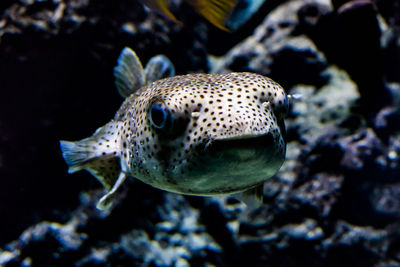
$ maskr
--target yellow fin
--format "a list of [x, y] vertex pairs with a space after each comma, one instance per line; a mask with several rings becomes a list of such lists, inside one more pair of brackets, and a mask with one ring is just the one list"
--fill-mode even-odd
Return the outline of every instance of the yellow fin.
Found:
[[237, 2], [237, 0], [186, 0], [186, 2], [192, 6], [195, 10], [211, 23], [215, 26], [225, 31], [230, 31], [225, 25], [227, 21]]
[[167, 4], [168, 1], [164, 0], [141, 0], [142, 3], [152, 10], [153, 10], [165, 16], [176, 23], [181, 24], [181, 22], [177, 20], [175, 16], [169, 11]]

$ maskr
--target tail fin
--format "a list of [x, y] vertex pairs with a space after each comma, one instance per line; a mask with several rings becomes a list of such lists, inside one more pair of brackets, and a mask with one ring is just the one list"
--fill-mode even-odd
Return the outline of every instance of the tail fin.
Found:
[[97, 178], [108, 191], [112, 190], [116, 183], [119, 176], [121, 172], [120, 161], [120, 142], [118, 133], [120, 122], [113, 122], [113, 121], [98, 129], [91, 137], [76, 142], [64, 141], [60, 141], [60, 145], [63, 156], [69, 168], [69, 173], [73, 173], [80, 170], [85, 169]]
[[92, 158], [94, 158], [91, 152], [88, 148], [85, 140], [81, 140], [83, 141], [72, 142], [68, 141], [60, 141], [60, 145], [63, 157], [65, 161], [69, 167], [68, 171], [69, 173], [73, 173], [80, 170], [84, 168], [84, 163], [88, 162]]

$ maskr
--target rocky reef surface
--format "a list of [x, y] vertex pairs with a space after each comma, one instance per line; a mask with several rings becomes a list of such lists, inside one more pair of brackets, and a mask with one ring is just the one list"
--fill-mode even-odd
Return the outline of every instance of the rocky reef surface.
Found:
[[[172, 11], [184, 22], [184, 26], [177, 25], [145, 9], [138, 1], [65, 0], [21, 0], [0, 2], [0, 77], [2, 92], [0, 100], [0, 172], [2, 179], [0, 190], [0, 265], [9, 266], [75, 265], [80, 266], [382, 266], [400, 266], [400, 3], [395, 0], [302, 0], [282, 1], [266, 0], [259, 10], [242, 28], [230, 33], [221, 32], [206, 22], [187, 5], [173, 0]], [[144, 62], [156, 54], [164, 53], [174, 63], [177, 73], [249, 71], [266, 75], [283, 85], [290, 94], [301, 95], [301, 99], [292, 103], [287, 121], [287, 159], [279, 173], [264, 185], [264, 205], [254, 209], [247, 208], [233, 197], [211, 198], [182, 196], [160, 191], [133, 179], [121, 190], [119, 201], [108, 211], [98, 211], [95, 206], [103, 191], [89, 173], [68, 174], [57, 144], [60, 139], [81, 139], [110, 119], [122, 101], [113, 85], [112, 69], [121, 50], [125, 45], [133, 48]]]

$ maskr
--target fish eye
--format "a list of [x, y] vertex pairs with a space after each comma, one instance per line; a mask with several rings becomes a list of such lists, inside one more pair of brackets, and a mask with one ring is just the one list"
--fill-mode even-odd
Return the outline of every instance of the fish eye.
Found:
[[166, 111], [166, 108], [159, 104], [154, 104], [150, 107], [149, 112], [149, 118], [151, 125], [158, 129], [163, 129], [166, 125], [169, 117], [169, 113], [167, 109]]

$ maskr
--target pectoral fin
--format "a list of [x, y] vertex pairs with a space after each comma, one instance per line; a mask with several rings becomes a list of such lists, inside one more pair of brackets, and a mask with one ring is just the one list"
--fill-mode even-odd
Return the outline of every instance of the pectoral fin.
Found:
[[250, 208], [256, 208], [262, 205], [263, 203], [263, 188], [264, 184], [263, 183], [259, 185], [258, 185], [255, 187], [243, 192], [239, 195], [236, 197], [243, 202]]
[[106, 188], [107, 192], [98, 202], [96, 206], [98, 209], [103, 210], [110, 208], [114, 200], [115, 193], [120, 186], [124, 181], [126, 177], [125, 173], [121, 172], [119, 158], [107, 159], [109, 160], [99, 159], [91, 162], [86, 168], [89, 172], [99, 180], [103, 185]]
[[125, 181], [126, 177], [127, 177], [125, 173], [121, 172], [118, 177], [113, 186], [109, 191], [109, 192], [102, 197], [99, 201], [96, 207], [101, 210], [103, 210], [107, 209], [111, 206], [114, 199], [114, 196], [116, 192], [121, 185]]

